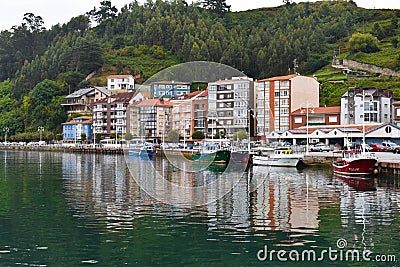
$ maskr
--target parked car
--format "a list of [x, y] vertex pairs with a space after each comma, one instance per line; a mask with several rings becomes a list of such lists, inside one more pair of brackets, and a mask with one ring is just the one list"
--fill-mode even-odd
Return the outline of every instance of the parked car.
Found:
[[371, 143], [373, 144], [369, 144], [373, 151], [374, 152], [384, 152], [388, 151], [386, 147], [381, 145], [382, 144]]
[[395, 154], [400, 154], [400, 146], [397, 147], [392, 150], [392, 152]]
[[386, 147], [388, 151], [392, 151], [397, 148], [400, 147], [400, 146], [393, 142], [388, 141], [384, 141], [383, 143], [382, 141], [382, 146]]
[[[365, 151], [368, 152], [373, 152], [373, 148], [368, 144], [365, 144]], [[360, 144], [357, 149], [361, 151], [363, 150], [363, 144]]]
[[323, 143], [319, 143], [315, 144], [316, 145], [310, 147], [309, 150], [312, 152], [323, 152], [323, 151], [327, 152], [331, 151], [331, 150], [330, 146]]

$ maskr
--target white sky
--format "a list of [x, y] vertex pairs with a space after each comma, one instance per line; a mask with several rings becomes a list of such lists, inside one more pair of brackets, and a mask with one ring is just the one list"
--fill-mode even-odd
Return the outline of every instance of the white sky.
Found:
[[[32, 13], [37, 16], [41, 16], [47, 29], [58, 23], [66, 23], [73, 17], [83, 14], [89, 11], [94, 7], [99, 8], [101, 0], [30, 0], [3, 0], [1, 4], [0, 15], [0, 30], [9, 30], [12, 26], [21, 24], [25, 13]], [[238, 11], [252, 9], [262, 7], [268, 7], [282, 5], [282, 0], [249, 0], [245, 1], [241, 0], [227, 0], [227, 2], [231, 7], [232, 11]], [[381, 8], [400, 9], [400, 0], [355, 0], [355, 1], [359, 7], [370, 8]], [[111, 0], [112, 5], [116, 6], [118, 10], [126, 4], [130, 3], [130, 0]], [[304, 2], [308, 0], [296, 1], [294, 2]], [[142, 4], [145, 0], [139, 0]], [[192, 2], [192, 0], [187, 0], [187, 2]]]

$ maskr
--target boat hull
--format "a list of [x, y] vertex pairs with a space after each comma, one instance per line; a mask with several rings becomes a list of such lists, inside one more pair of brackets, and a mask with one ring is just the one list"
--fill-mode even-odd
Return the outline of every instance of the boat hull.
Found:
[[217, 151], [209, 153], [200, 153], [192, 154], [192, 160], [199, 162], [211, 163], [216, 164], [224, 164], [228, 163], [230, 156], [230, 151], [226, 150], [221, 150]]
[[297, 167], [302, 163], [302, 159], [299, 157], [283, 157], [277, 158], [265, 156], [253, 156], [253, 165], [275, 166], [278, 167]]
[[128, 151], [128, 155], [132, 156], [141, 157], [147, 157], [151, 159], [153, 157], [154, 151], [154, 150], [141, 149], [139, 150], [130, 150]]
[[332, 163], [333, 171], [334, 173], [348, 175], [369, 175], [373, 174], [373, 171], [375, 167], [376, 161], [377, 163], [376, 159], [355, 159], [357, 160], [347, 161], [334, 162]]

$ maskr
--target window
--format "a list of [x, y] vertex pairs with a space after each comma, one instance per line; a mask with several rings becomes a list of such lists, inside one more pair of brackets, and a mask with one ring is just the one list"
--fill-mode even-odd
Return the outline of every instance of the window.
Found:
[[280, 104], [282, 106], [289, 105], [289, 100], [287, 99], [281, 99]]
[[364, 111], [377, 111], [378, 109], [378, 103], [376, 102], [371, 102], [368, 101], [364, 102]]
[[337, 120], [337, 116], [329, 116], [328, 121], [331, 123], [337, 123], [338, 121]]
[[297, 124], [302, 123], [303, 119], [302, 117], [295, 117], [295, 123]]
[[281, 90], [280, 92], [280, 96], [288, 96], [289, 95], [289, 91], [287, 90]]
[[281, 87], [285, 88], [288, 88], [289, 86], [289, 80], [284, 80], [286, 81], [280, 81], [280, 87], [283, 88]]

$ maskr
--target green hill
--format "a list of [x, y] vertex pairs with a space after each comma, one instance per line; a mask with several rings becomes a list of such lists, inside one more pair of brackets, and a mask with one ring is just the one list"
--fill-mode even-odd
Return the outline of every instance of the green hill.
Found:
[[[36, 132], [37, 126], [43, 126], [51, 133], [60, 133], [61, 122], [66, 119], [58, 105], [66, 94], [83, 86], [104, 84], [106, 75], [113, 73], [141, 74], [141, 82], [160, 70], [181, 62], [200, 60], [220, 62], [244, 71], [247, 75], [256, 79], [288, 74], [293, 71], [293, 59], [300, 63], [296, 71], [308, 75], [316, 75], [322, 83], [321, 96], [321, 105], [337, 105], [339, 96], [349, 85], [375, 86], [393, 89], [398, 96], [398, 79], [391, 77], [343, 77], [340, 72], [329, 68], [334, 51], [341, 50], [341, 57], [395, 69], [399, 68], [399, 52], [396, 41], [400, 34], [398, 23], [400, 10], [370, 10], [359, 8], [351, 1], [325, 1], [313, 3], [288, 4], [275, 8], [266, 8], [240, 12], [216, 12], [215, 8], [206, 9], [196, 4], [187, 5], [184, 1], [149, 1], [142, 5], [135, 1], [118, 11], [113, 9], [110, 1], [104, 1], [98, 10], [73, 18], [65, 25], [55, 25], [49, 30], [44, 29], [41, 18], [29, 13], [24, 18], [24, 23], [12, 29], [0, 32], [0, 80], [6, 81], [0, 84], [0, 93], [5, 100], [0, 105], [0, 129], [7, 126], [12, 134], [27, 132]], [[349, 52], [348, 41], [354, 32], [370, 33], [378, 38], [380, 51], [375, 53]], [[89, 82], [83, 79], [94, 71], [95, 75]], [[343, 83], [331, 83], [339, 78]], [[95, 21], [97, 26], [91, 26]]]

